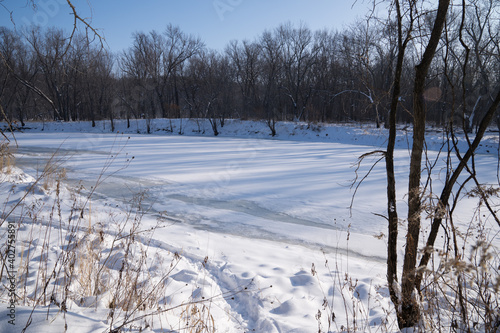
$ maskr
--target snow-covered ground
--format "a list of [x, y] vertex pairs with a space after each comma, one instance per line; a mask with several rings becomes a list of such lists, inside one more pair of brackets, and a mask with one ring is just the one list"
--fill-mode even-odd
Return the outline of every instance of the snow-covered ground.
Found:
[[[219, 332], [309, 332], [328, 329], [328, 319], [335, 313], [331, 331], [342, 331], [349, 321], [358, 320], [360, 331], [377, 331], [381, 324], [396, 332], [396, 326], [385, 286], [386, 234], [385, 172], [384, 163], [377, 164], [356, 192], [352, 181], [362, 179], [380, 155], [368, 156], [357, 170], [357, 157], [372, 151], [384, 149], [387, 131], [369, 126], [278, 123], [276, 137], [272, 138], [264, 122], [228, 120], [218, 137], [213, 137], [209, 124], [202, 120], [167, 120], [152, 121], [152, 134], [146, 134], [146, 120], [138, 120], [128, 129], [125, 121], [115, 121], [115, 133], [110, 133], [110, 122], [100, 122], [93, 128], [86, 122], [64, 123], [29, 123], [24, 133], [16, 132], [16, 168], [1, 177], [2, 214], [9, 212], [41, 174], [47, 161], [64, 169], [64, 185], [62, 189], [53, 184], [37, 183], [27, 204], [40, 214], [37, 221], [58, 221], [47, 229], [26, 218], [21, 221], [16, 241], [16, 265], [21, 265], [27, 249], [39, 250], [43, 255], [30, 259], [39, 270], [43, 258], [57, 262], [61, 247], [74, 232], [70, 225], [77, 207], [85, 207], [84, 225], [78, 225], [77, 238], [104, 235], [96, 252], [119, 254], [106, 276], [110, 281], [118, 276], [126, 251], [113, 244], [120, 226], [138, 219], [141, 230], [155, 228], [153, 233], [139, 234], [135, 245], [138, 256], [144, 255], [145, 281], [162, 281], [161, 297], [156, 307], [173, 309], [126, 326], [133, 331], [160, 332], [189, 332], [197, 317], [214, 324]], [[67, 330], [75, 333], [107, 331], [111, 324], [109, 305], [113, 292], [103, 292], [94, 298], [74, 288], [65, 314], [55, 298], [51, 307], [32, 307], [20, 304], [16, 306], [16, 327], [9, 324], [8, 294], [4, 292], [0, 300], [6, 304], [0, 308], [0, 333], [21, 331], [31, 314], [33, 320], [27, 332], [57, 332]], [[498, 135], [491, 132], [480, 148], [476, 160], [477, 172], [482, 183], [497, 183]], [[395, 154], [400, 216], [405, 216], [405, 197], [411, 135], [401, 128]], [[429, 131], [427, 137], [428, 157], [437, 160], [432, 187], [439, 194], [442, 158], [438, 153], [443, 141], [439, 131]], [[465, 201], [459, 207], [457, 223], [468, 224], [476, 210]], [[34, 290], [37, 274], [25, 282], [25, 290]], [[48, 237], [42, 230], [53, 229], [59, 236]], [[139, 193], [143, 193], [140, 209], [134, 207]], [[192, 301], [197, 301], [198, 311], [192, 311]], [[23, 215], [19, 208], [10, 217]], [[193, 314], [187, 327], [187, 312]], [[458, 146], [465, 150], [465, 139]]]

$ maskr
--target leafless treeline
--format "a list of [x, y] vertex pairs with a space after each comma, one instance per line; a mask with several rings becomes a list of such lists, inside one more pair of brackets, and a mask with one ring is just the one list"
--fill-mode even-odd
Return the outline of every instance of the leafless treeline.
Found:
[[[351, 121], [374, 121], [377, 125], [387, 123], [398, 51], [397, 20], [387, 19], [366, 19], [341, 32], [313, 31], [302, 25], [282, 24], [273, 30], [264, 32], [253, 41], [233, 41], [222, 51], [208, 50], [201, 41], [170, 25], [163, 32], [136, 33], [130, 48], [119, 54], [112, 54], [84, 37], [75, 36], [69, 45], [67, 33], [54, 28], [42, 30], [35, 28], [19, 34], [5, 27], [0, 28], [0, 50], [2, 57], [0, 77], [0, 99], [6, 115], [10, 120], [80, 120], [193, 117], [210, 119], [215, 134], [226, 118], [265, 119], [273, 133], [276, 120], [296, 120], [330, 122]], [[427, 120], [443, 126], [452, 114], [456, 120], [470, 128], [476, 126], [482, 109], [500, 76], [499, 14], [494, 1], [474, 0], [466, 10], [467, 20], [461, 20], [461, 9], [457, 6], [450, 11], [439, 47], [428, 76], [426, 94]], [[401, 77], [400, 107], [406, 112], [398, 112], [398, 122], [412, 122], [412, 95], [415, 61], [419, 57], [428, 38], [435, 13], [422, 7], [415, 18], [412, 36], [409, 40]], [[455, 88], [463, 77], [467, 77], [465, 101]], [[462, 108], [462, 114], [451, 111]], [[466, 22], [465, 28], [460, 29], [461, 22]]]

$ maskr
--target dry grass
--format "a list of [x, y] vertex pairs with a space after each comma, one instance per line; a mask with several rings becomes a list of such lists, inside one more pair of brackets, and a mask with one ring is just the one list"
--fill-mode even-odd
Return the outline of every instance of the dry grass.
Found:
[[[168, 304], [163, 304], [175, 291], [169, 290], [167, 280], [182, 259], [179, 254], [150, 248], [155, 230], [162, 227], [162, 221], [158, 220], [157, 226], [142, 228], [142, 220], [149, 208], [143, 204], [147, 193], [139, 193], [121, 207], [111, 208], [109, 212], [91, 210], [91, 200], [95, 186], [90, 193], [85, 193], [83, 188], [69, 189], [65, 186], [66, 172], [63, 158], [55, 154], [41, 170], [33, 181], [12, 186], [25, 186], [25, 195], [3, 204], [2, 221], [14, 221], [16, 226], [17, 275], [17, 303], [24, 306], [53, 308], [64, 313], [68, 310], [68, 304], [75, 303], [80, 306], [101, 308], [105, 306], [109, 309], [108, 316], [109, 332], [117, 332], [133, 324], [141, 330], [152, 324], [154, 316], [162, 316], [169, 311]], [[182, 314], [183, 320], [189, 318], [191, 332], [215, 332], [215, 322], [206, 304], [188, 299], [185, 303], [175, 307], [184, 306], [188, 312]], [[7, 144], [2, 144], [0, 160], [4, 174], [14, 166], [14, 158]], [[105, 172], [117, 155], [113, 156], [99, 177], [96, 186], [106, 177]], [[8, 291], [5, 287], [0, 289], [0, 299], [6, 300]], [[5, 244], [2, 240], [0, 247], [1, 254], [5, 253]], [[3, 254], [1, 259], [3, 267], [8, 257]], [[0, 279], [4, 280], [5, 270], [0, 270]]]
[[205, 304], [188, 304], [181, 314], [181, 319], [185, 322], [185, 326], [181, 329], [187, 333], [216, 333], [216, 328], [215, 321], [213, 317], [210, 312], [210, 307]]
[[[480, 195], [476, 214], [466, 230], [460, 231], [454, 226], [452, 217], [448, 217], [447, 224], [442, 227], [445, 229], [442, 249], [433, 251], [431, 264], [425, 271], [419, 298], [419, 306], [422, 317], [417, 326], [413, 328], [413, 332], [450, 332], [465, 333], [474, 332], [495, 333], [500, 332], [500, 254], [498, 248], [492, 245], [493, 240], [498, 236], [498, 232], [487, 226], [486, 215], [482, 211], [485, 205], [484, 197]], [[399, 331], [394, 309], [392, 303], [382, 302], [380, 297], [388, 299], [387, 286], [377, 286], [372, 290], [373, 294], [364, 299], [359, 298], [358, 287], [359, 281], [342, 272], [340, 257], [332, 270], [326, 259], [323, 269], [313, 266], [311, 271], [322, 291], [325, 284], [331, 289], [327, 294], [324, 290], [324, 301], [316, 316], [318, 323], [318, 332], [340, 331], [345, 332], [390, 332]], [[379, 316], [379, 320], [374, 321], [369, 313], [385, 313], [385, 318]], [[345, 320], [340, 321], [337, 316], [342, 310]], [[496, 196], [498, 191], [489, 191]], [[339, 310], [339, 304], [343, 304], [343, 309]]]
[[15, 163], [15, 159], [12, 151], [9, 145], [9, 141], [2, 141], [0, 144], [0, 169], [2, 173], [6, 174], [10, 174], [13, 167]]

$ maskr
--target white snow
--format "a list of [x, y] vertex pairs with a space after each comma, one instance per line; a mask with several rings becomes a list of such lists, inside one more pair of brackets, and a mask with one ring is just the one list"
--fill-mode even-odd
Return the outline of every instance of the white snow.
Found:
[[[328, 315], [336, 314], [330, 330], [339, 333], [355, 315], [361, 332], [383, 324], [391, 331], [398, 331], [394, 314], [385, 314], [392, 309], [386, 286], [386, 220], [380, 216], [387, 213], [385, 166], [382, 160], [355, 192], [354, 179], [361, 180], [381, 156], [376, 154], [364, 160], [357, 171], [358, 157], [371, 151], [384, 149], [387, 131], [366, 125], [340, 125], [277, 123], [277, 137], [272, 138], [264, 122], [227, 120], [218, 137], [213, 137], [208, 122], [183, 119], [174, 121], [174, 133], [169, 133], [169, 120], [152, 121], [153, 134], [146, 134], [145, 120], [134, 120], [130, 129], [123, 120], [115, 120], [116, 133], [110, 133], [110, 121], [99, 122], [93, 129], [88, 122], [60, 123], [28, 123], [29, 130], [15, 133], [16, 166], [1, 180], [2, 214], [6, 214], [33, 185], [33, 195], [28, 197], [27, 206], [36, 208], [38, 222], [24, 220], [19, 226], [16, 245], [18, 266], [26, 249], [45, 251], [49, 265], [61, 252], [61, 245], [70, 235], [71, 221], [48, 226], [46, 221], [69, 221], [74, 207], [85, 206], [86, 222], [78, 226], [77, 237], [83, 238], [90, 222], [97, 245], [92, 251], [113, 254], [103, 278], [111, 280], [118, 275], [125, 251], [114, 248], [112, 241], [127, 211], [140, 216], [140, 229], [147, 229], [162, 224], [155, 232], [142, 235], [134, 251], [148, 254], [143, 266], [149, 275], [140, 279], [146, 286], [162, 280], [165, 285], [159, 307], [173, 309], [126, 326], [133, 332], [187, 331], [184, 320], [193, 300], [198, 301], [199, 316], [213, 319], [218, 332], [309, 332], [328, 329]], [[109, 307], [112, 294], [74, 296], [65, 313], [49, 301], [35, 309], [27, 304], [16, 305], [16, 326], [8, 324], [8, 295], [2, 290], [0, 301], [0, 332], [20, 332], [31, 314], [32, 320], [27, 332], [63, 332], [65, 328], [73, 333], [106, 331], [110, 328]], [[411, 132], [400, 129], [395, 154], [399, 214], [403, 219], [407, 209], [405, 201]], [[483, 183], [496, 183], [498, 135], [493, 133], [484, 139], [476, 159], [478, 176]], [[65, 169], [64, 187], [56, 193], [54, 184], [34, 183], [48, 159]], [[430, 159], [439, 159], [434, 171], [439, 169], [446, 157], [437, 154], [443, 140], [439, 131], [430, 131], [427, 136]], [[457, 223], [467, 224], [477, 212], [465, 201], [459, 208]], [[133, 197], [143, 190], [145, 194], [140, 211], [130, 208]], [[433, 193], [439, 193], [441, 175], [438, 171], [433, 181]], [[42, 230], [48, 229], [60, 235], [51, 237], [47, 245]], [[28, 292], [34, 292], [35, 274], [33, 280], [27, 281]], [[97, 229], [104, 233], [103, 240], [97, 243]], [[42, 264], [34, 258], [32, 264], [40, 270]], [[171, 269], [167, 279], [161, 280], [162, 274]], [[459, 142], [460, 149], [466, 148], [464, 139]], [[21, 216], [18, 208], [11, 217]], [[90, 202], [85, 198], [94, 189]], [[83, 189], [79, 195], [74, 194], [77, 188]], [[400, 257], [404, 251], [400, 241]]]

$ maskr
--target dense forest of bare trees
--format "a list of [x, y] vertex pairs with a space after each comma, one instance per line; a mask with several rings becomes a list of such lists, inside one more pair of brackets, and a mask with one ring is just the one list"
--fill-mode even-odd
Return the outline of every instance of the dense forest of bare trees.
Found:
[[[0, 27], [0, 50], [2, 57], [0, 76], [0, 96], [5, 116], [22, 124], [28, 120], [56, 120], [69, 121], [126, 118], [170, 118], [185, 117], [210, 119], [215, 134], [226, 118], [265, 119], [274, 135], [274, 122], [281, 120], [292, 120], [325, 122], [368, 121], [381, 126], [388, 123], [394, 72], [396, 67], [398, 50], [397, 20], [388, 18], [382, 20], [372, 17], [341, 31], [312, 31], [304, 25], [281, 24], [273, 30], [265, 31], [253, 41], [231, 41], [223, 51], [208, 50], [201, 40], [186, 34], [177, 27], [169, 25], [162, 31], [140, 32], [134, 34], [131, 47], [119, 54], [112, 54], [100, 45], [82, 36], [74, 35], [70, 44], [68, 33], [56, 28], [43, 29], [31, 28], [18, 33], [6, 27]], [[434, 59], [428, 73], [425, 90], [427, 121], [440, 126], [448, 125], [450, 118], [470, 130], [477, 126], [500, 75], [498, 10], [494, 1], [476, 0], [467, 2], [466, 19], [461, 21], [460, 3], [450, 10]], [[434, 11], [422, 7], [415, 11], [401, 71], [399, 106], [404, 111], [397, 114], [397, 122], [411, 122], [413, 110], [412, 94], [415, 66], [429, 37]], [[458, 100], [455, 83], [466, 76], [466, 99]], [[463, 103], [462, 112], [455, 112], [457, 104]]]

